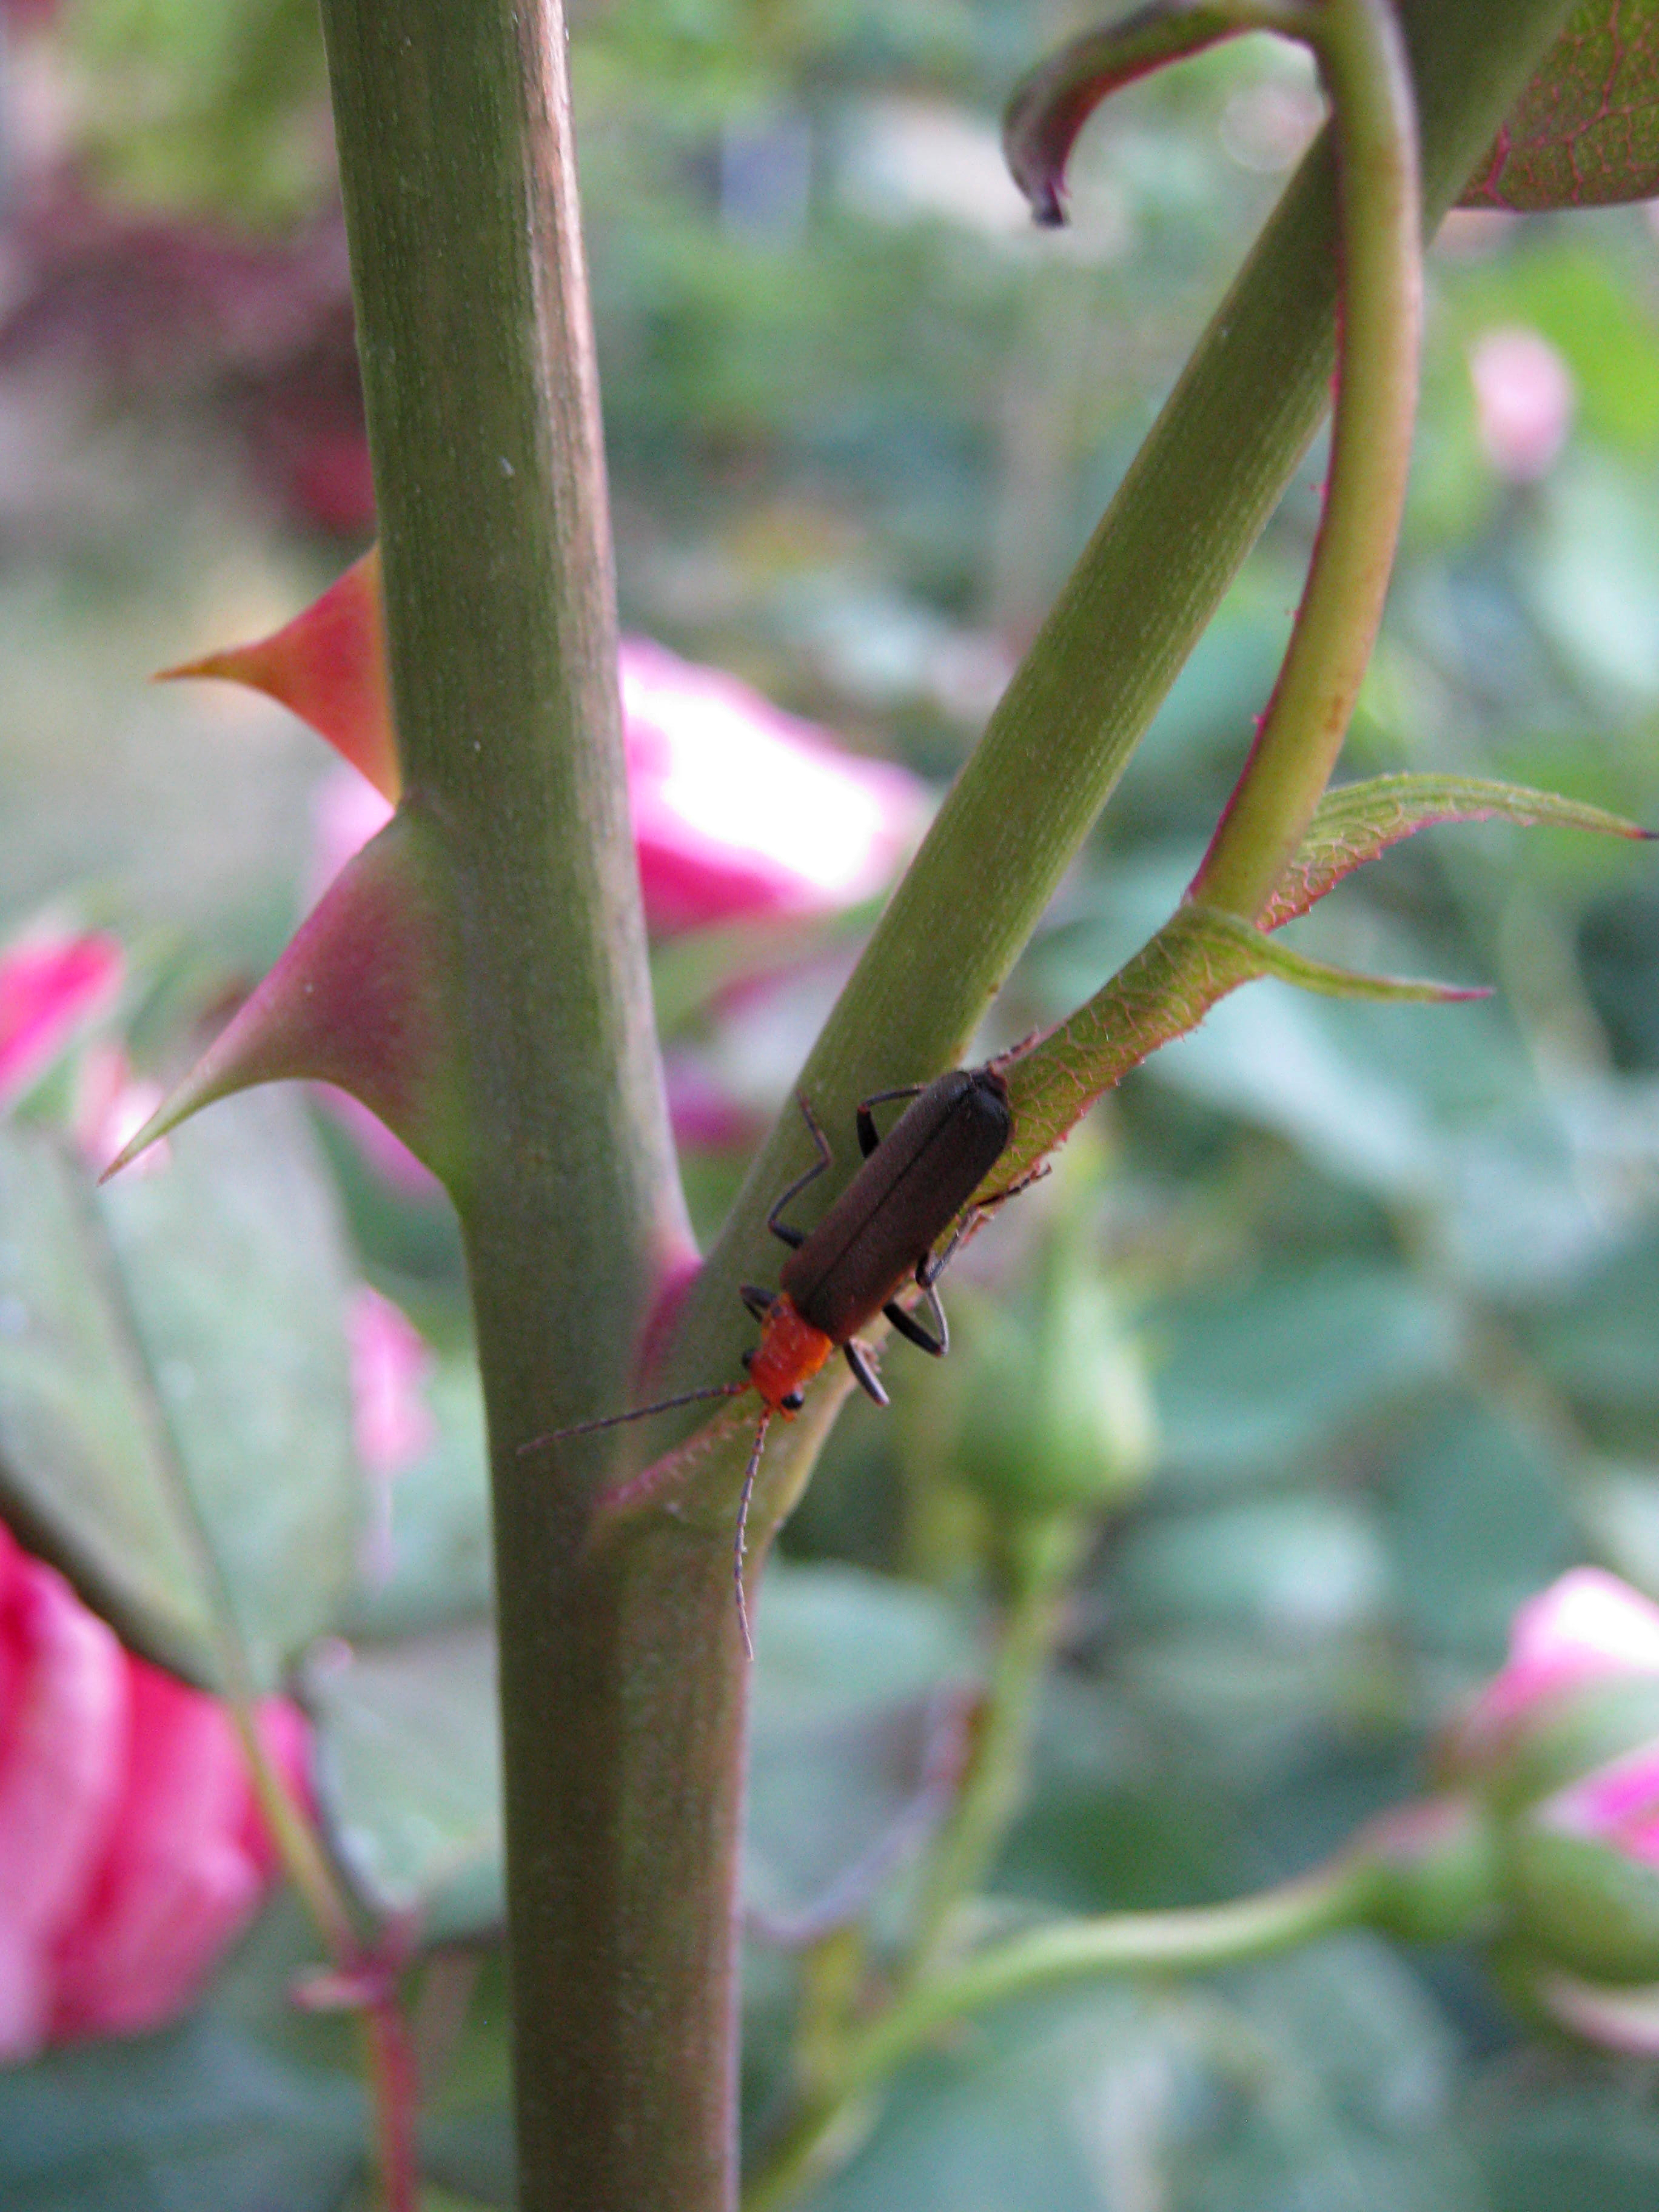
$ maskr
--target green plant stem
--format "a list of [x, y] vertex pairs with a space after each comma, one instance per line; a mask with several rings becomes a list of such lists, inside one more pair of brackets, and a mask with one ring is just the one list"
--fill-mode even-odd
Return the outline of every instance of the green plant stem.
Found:
[[733, 1618], [729, 1518], [639, 1515], [601, 1547], [585, 1543], [605, 1449], [594, 1440], [520, 1455], [520, 1443], [627, 1401], [641, 1317], [667, 1272], [691, 1259], [655, 1050], [621, 744], [609, 525], [560, 8], [546, 0], [325, 0], [324, 11], [381, 533], [389, 658], [406, 793], [451, 872], [459, 921], [468, 1164], [459, 1200], [490, 1434], [505, 1765], [508, 1920], [520, 2198], [525, 2207], [722, 2212], [735, 2191], [736, 1893], [747, 1674]]
[[1324, 0], [1316, 46], [1334, 106], [1343, 311], [1327, 502], [1301, 604], [1273, 696], [1251, 753], [1188, 896], [1253, 921], [1294, 855], [1336, 762], [1381, 621], [1405, 497], [1416, 407], [1421, 318], [1421, 240], [1413, 96], [1407, 61], [1389, 0]]
[[1066, 1591], [1086, 1535], [1081, 1518], [1070, 1514], [1018, 1520], [1002, 1533], [1006, 1596], [987, 1697], [978, 1720], [970, 1762], [957, 1802], [929, 1857], [914, 1936], [896, 1984], [897, 2000], [932, 1976], [949, 1951], [957, 1910], [982, 1884], [1023, 1798], [1036, 1699], [1051, 1657]]
[[[722, 2212], [732, 2197], [735, 1893], [745, 1676], [731, 1607], [728, 1520], [719, 1510], [640, 1516], [617, 1540], [583, 1553], [595, 1449], [556, 1468], [517, 1455], [520, 1441], [621, 1402], [648, 1291], [687, 1248], [655, 1062], [623, 792], [603, 485], [563, 72], [562, 23], [549, 0], [323, 0], [384, 553], [389, 656], [407, 789], [452, 866], [460, 918], [472, 1180], [464, 1218], [490, 1430], [495, 1511], [520, 2185], [526, 2206]], [[1333, 204], [1328, 154], [1314, 154], [1224, 307], [896, 898], [807, 1067], [806, 1087], [836, 1133], [861, 1092], [934, 1071], [957, 1058], [1321, 417], [1331, 357]], [[1450, 203], [1565, 11], [1566, 0], [1410, 0], [1431, 206]], [[745, 1335], [735, 1283], [762, 1267], [764, 1212], [806, 1153], [793, 1109], [762, 1152], [720, 1249], [683, 1309], [669, 1351], [674, 1381], [731, 1376]], [[757, 1553], [809, 1462], [828, 1395], [819, 1391], [757, 1498]]]
[[1373, 1896], [1374, 1872], [1363, 1855], [1344, 1856], [1299, 1879], [1249, 1898], [1212, 1906], [1064, 1922], [994, 1944], [906, 1993], [846, 2048], [836, 2081], [800, 2115], [744, 2194], [744, 2212], [775, 2212], [816, 2178], [848, 2111], [860, 2098], [950, 2023], [995, 2004], [1082, 1979], [1115, 1975], [1199, 1972], [1270, 1955], [1361, 1920]]
[[[1328, 132], [1310, 151], [1201, 340], [899, 887], [799, 1079], [833, 1137], [848, 1129], [857, 1097], [896, 1081], [924, 1079], [958, 1060], [1318, 426], [1329, 398], [1338, 270], [1334, 172]], [[1516, 0], [1495, 13], [1486, 0], [1401, 0], [1417, 88], [1424, 216], [1432, 225], [1455, 200], [1567, 12], [1568, 0]], [[764, 1145], [674, 1333], [671, 1371], [680, 1386], [732, 1372], [745, 1339], [736, 1283], [767, 1278], [766, 1208], [811, 1156], [792, 1106]], [[754, 1517], [758, 1547], [780, 1503], [763, 1489]], [[811, 1202], [828, 1204], [839, 1178], [827, 1176]]]

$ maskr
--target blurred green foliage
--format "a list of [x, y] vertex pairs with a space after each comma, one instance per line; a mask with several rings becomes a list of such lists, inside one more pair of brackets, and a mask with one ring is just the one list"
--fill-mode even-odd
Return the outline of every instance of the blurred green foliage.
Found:
[[[1430, 1733], [1499, 1656], [1513, 1606], [1574, 1559], [1595, 1557], [1659, 1595], [1659, 883], [1641, 849], [1481, 827], [1432, 833], [1344, 887], [1296, 940], [1344, 964], [1494, 982], [1486, 1004], [1440, 1009], [1344, 1006], [1255, 984], [1128, 1082], [1105, 1114], [1104, 1166], [1076, 1208], [1152, 1390], [1158, 1439], [1151, 1479], [1092, 1548], [1039, 1717], [1030, 1797], [1000, 1863], [992, 1909], [1011, 1916], [1218, 1899], [1305, 1865], [1413, 1784]], [[977, 0], [620, 0], [580, 12], [574, 58], [626, 618], [940, 779], [958, 759], [1293, 157], [1311, 111], [1306, 70], [1255, 41], [1123, 95], [1082, 148], [1073, 234], [1030, 236], [1000, 179], [993, 117], [1011, 80], [1060, 27], [1047, 7]], [[910, 2069], [823, 2207], [1189, 2212], [1534, 2212], [1650, 2205], [1659, 2175], [1651, 2072], [1526, 2041], [1466, 1954], [1409, 1958], [1357, 1937], [1192, 1989], [1077, 1990], [976, 2023]], [[1429, 767], [1527, 781], [1659, 822], [1659, 243], [1644, 210], [1533, 218], [1456, 217], [1433, 261], [1419, 457], [1389, 620], [1348, 754], [1354, 772]], [[135, 424], [103, 411], [87, 428], [100, 496], [70, 478], [43, 550], [5, 536], [0, 629], [8, 667], [0, 916], [18, 921], [51, 888], [123, 926], [141, 954], [145, 1042], [165, 1059], [190, 1008], [275, 951], [299, 873], [311, 753], [279, 725], [133, 693], [143, 669], [296, 604], [336, 560], [238, 497], [223, 447], [151, 393]], [[957, 1481], [948, 1438], [972, 1371], [974, 1317], [1038, 1299], [1048, 1231], [1041, 1192], [1009, 1211], [966, 1255], [956, 1373], [892, 1352], [893, 1417], [853, 1404], [794, 1522], [760, 1628], [763, 1742], [750, 1902], [776, 1916], [836, 1881], [915, 1796], [930, 1702], [973, 1683], [984, 1613], [981, 1512]], [[488, 1704], [488, 1667], [441, 1663], [480, 1613], [482, 1492], [454, 1246], [428, 1211], [387, 1195], [328, 1137], [365, 1265], [445, 1346], [440, 1444], [397, 1493], [399, 1578], [335, 1608], [366, 1656], [315, 1686], [350, 1864], [475, 1936], [493, 1909], [478, 1804], [422, 1797], [421, 1682], [444, 1685], [439, 1731], [462, 1741]], [[309, 9], [286, 0], [76, 0], [56, 33], [102, 187], [129, 200], [269, 223], [325, 205], [321, 63]], [[20, 2209], [101, 2202], [76, 2165], [112, 2130], [125, 2204], [260, 2202], [270, 2126], [313, 2094], [291, 2202], [337, 2202], [340, 2081], [216, 2013], [177, 2038], [58, 2059], [0, 2082], [0, 2194]], [[1066, 1012], [1163, 916], [1200, 854], [1272, 682], [1316, 516], [1316, 453], [1174, 693], [998, 1012], [997, 1043]], [[783, 1094], [800, 1039], [778, 1006], [811, 1007], [842, 971], [833, 940], [752, 1017], [720, 998], [741, 946], [676, 1000], [674, 1042], [758, 1103]], [[1511, 325], [1547, 339], [1571, 375], [1577, 411], [1559, 457], [1532, 482], [1503, 477], [1480, 441], [1470, 349]], [[500, 1988], [476, 2008], [432, 2131], [435, 2177], [479, 2202], [506, 2201]], [[746, 2124], [762, 2137], [784, 2080], [800, 1979], [792, 1954], [751, 1946]], [[192, 2197], [173, 2190], [179, 2144], [152, 2119], [228, 2071], [227, 2116], [266, 2116]], [[694, 1163], [693, 1194], [712, 1218], [734, 1164]], [[907, 1872], [893, 1866], [878, 1915], [902, 1917]]]

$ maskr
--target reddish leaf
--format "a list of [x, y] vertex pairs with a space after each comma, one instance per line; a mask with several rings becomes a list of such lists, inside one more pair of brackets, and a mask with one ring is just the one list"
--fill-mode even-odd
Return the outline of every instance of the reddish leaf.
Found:
[[1462, 198], [1462, 205], [1530, 211], [1643, 200], [1659, 191], [1659, 0], [1583, 0], [1505, 124]]
[[1328, 793], [1314, 816], [1303, 845], [1260, 918], [1260, 927], [1271, 930], [1306, 912], [1342, 878], [1379, 854], [1425, 828], [1444, 823], [1499, 819], [1521, 826], [1557, 826], [1642, 839], [1653, 834], [1600, 808], [1546, 793], [1480, 779], [1400, 774], [1353, 783]]
[[301, 1077], [336, 1084], [371, 1109], [453, 1191], [461, 1169], [459, 1074], [448, 984], [458, 970], [453, 915], [444, 878], [415, 821], [401, 812], [348, 866], [300, 929], [276, 965], [194, 1068], [106, 1170], [111, 1175], [204, 1105], [258, 1084]]
[[1009, 169], [1041, 224], [1053, 227], [1064, 222], [1064, 173], [1075, 140], [1092, 111], [1114, 92], [1170, 63], [1253, 27], [1239, 21], [1236, 10], [1203, 4], [1203, 0], [1154, 0], [1115, 23], [1083, 33], [1070, 40], [1030, 74], [1014, 92], [1006, 112], [1002, 140]]
[[249, 645], [210, 654], [161, 672], [160, 680], [208, 676], [240, 683], [266, 693], [307, 722], [394, 804], [402, 787], [392, 724], [386, 657], [377, 546], [348, 569], [304, 612], [269, 636]]

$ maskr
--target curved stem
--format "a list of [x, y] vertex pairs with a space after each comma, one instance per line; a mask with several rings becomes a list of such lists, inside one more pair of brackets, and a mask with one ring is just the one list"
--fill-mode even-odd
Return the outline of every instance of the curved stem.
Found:
[[1292, 635], [1266, 718], [1188, 897], [1253, 921], [1292, 858], [1337, 760], [1381, 620], [1404, 501], [1416, 405], [1421, 309], [1420, 229], [1413, 97], [1406, 53], [1390, 0], [1326, 0], [1315, 43], [1334, 104], [1342, 290], [1336, 396], [1326, 507]]
[[[895, 895], [799, 1078], [832, 1133], [850, 1124], [852, 1102], [897, 1079], [927, 1079], [960, 1057], [1171, 683], [1273, 507], [1328, 402], [1336, 269], [1332, 155], [1328, 134], [1316, 143], [1211, 324]], [[1455, 199], [1566, 14], [1567, 0], [1514, 0], [1495, 16], [1486, 0], [1401, 0], [1419, 84], [1425, 207], [1435, 222]], [[783, 1112], [752, 1167], [717, 1247], [676, 1320], [664, 1379], [688, 1384], [732, 1371], [744, 1338], [734, 1286], [771, 1257], [763, 1218], [775, 1194], [809, 1162], [798, 1113]], [[776, 1516], [763, 1481], [755, 1515], [757, 1543]]]
[[1340, 1857], [1297, 1880], [1252, 1897], [1212, 1906], [1065, 1922], [995, 1944], [903, 1996], [848, 2047], [834, 2084], [804, 2112], [745, 2193], [743, 2212], [774, 2212], [815, 2177], [850, 2105], [946, 2025], [992, 2005], [1094, 1976], [1200, 1972], [1264, 1957], [1352, 1923], [1363, 1917], [1372, 1895], [1374, 1871], [1362, 1854]]

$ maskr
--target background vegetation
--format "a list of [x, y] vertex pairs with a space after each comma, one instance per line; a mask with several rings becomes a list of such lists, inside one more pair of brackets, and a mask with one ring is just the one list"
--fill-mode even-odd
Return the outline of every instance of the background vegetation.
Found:
[[[1299, 927], [1305, 949], [1349, 966], [1497, 983], [1492, 1000], [1446, 1009], [1339, 1004], [1257, 983], [1122, 1086], [1051, 1183], [975, 1244], [952, 1304], [963, 1354], [940, 1372], [895, 1353], [893, 1416], [850, 1405], [769, 1579], [758, 1640], [744, 2112], [759, 2133], [783, 2078], [804, 1974], [773, 1937], [915, 1802], [930, 1728], [981, 1664], [988, 1478], [957, 1446], [985, 1340], [1032, 1298], [1060, 1220], [1086, 1226], [1086, 1278], [1115, 1316], [1126, 1459], [1148, 1411], [1150, 1474], [1095, 1545], [1039, 1712], [1029, 1797], [994, 1872], [997, 1910], [1098, 1910], [1224, 1898], [1303, 1868], [1417, 1783], [1428, 1735], [1499, 1659], [1514, 1606], [1586, 1557], [1659, 1594], [1659, 889], [1639, 848], [1487, 828], [1444, 831], [1396, 853]], [[1255, 40], [1125, 94], [1091, 127], [1068, 235], [1034, 236], [1001, 170], [992, 119], [1011, 82], [1058, 29], [1046, 6], [620, 0], [578, 21], [574, 69], [625, 621], [942, 782], [962, 756], [1320, 112], [1308, 70]], [[283, 0], [83, 0], [10, 32], [12, 309], [0, 332], [0, 930], [55, 905], [123, 935], [138, 972], [125, 1014], [137, 1054], [175, 1070], [197, 1024], [270, 964], [301, 898], [317, 748], [275, 712], [141, 689], [147, 671], [295, 611], [364, 542], [319, 53], [309, 9]], [[1652, 2069], [1540, 2042], [1502, 2006], [1482, 1962], [1350, 1936], [1199, 1985], [1081, 1990], [996, 2013], [903, 2074], [865, 2144], [814, 2206], [1477, 2211], [1647, 2206], [1659, 2181]], [[1659, 821], [1659, 241], [1638, 210], [1525, 219], [1456, 216], [1433, 258], [1423, 425], [1391, 614], [1347, 754], [1352, 773], [1429, 767], [1527, 781]], [[308, 1670], [346, 1856], [370, 1890], [447, 1936], [416, 2015], [436, 2075], [428, 2168], [457, 2201], [504, 2203], [509, 2161], [491, 1770], [474, 1722], [488, 1707], [483, 1477], [456, 1241], [437, 1202], [391, 1194], [331, 1123], [261, 1099], [216, 1111], [283, 1121], [336, 1257], [403, 1303], [439, 1350], [440, 1443], [394, 1493], [399, 1577], [333, 1602], [331, 1645]], [[18, 2205], [131, 2206], [165, 2170], [173, 2204], [331, 2206], [354, 2189], [362, 2123], [335, 2023], [290, 2015], [283, 1995], [309, 1940], [279, 1903], [191, 2026], [0, 2076], [0, 2194]], [[1070, 1010], [1161, 920], [1190, 874], [1277, 666], [1316, 517], [1316, 451], [1171, 698], [1005, 1000], [996, 1045]], [[777, 944], [740, 931], [678, 939], [659, 953], [664, 1025], [686, 1060], [757, 1121], [776, 1103], [850, 958], [852, 938], [826, 928], [780, 973]], [[1519, 326], [1553, 348], [1573, 397], [1561, 450], [1530, 476], [1482, 441], [1469, 362], [1485, 337]], [[698, 1153], [692, 1197], [711, 1227], [744, 1163], [738, 1144]]]

